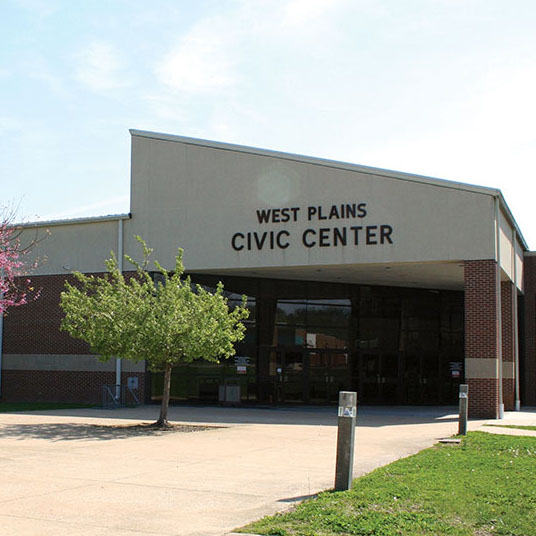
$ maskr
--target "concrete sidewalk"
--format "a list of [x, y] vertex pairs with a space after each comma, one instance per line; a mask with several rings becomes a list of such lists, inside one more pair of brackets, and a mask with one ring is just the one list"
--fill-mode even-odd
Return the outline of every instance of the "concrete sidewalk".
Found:
[[[135, 435], [122, 428], [108, 427], [155, 421], [159, 407], [147, 406], [128, 410], [66, 410], [50, 413], [0, 414], [1, 456], [0, 519], [1, 533], [22, 535], [129, 536], [144, 534], [197, 536], [222, 535], [255, 519], [284, 509], [296, 502], [334, 485], [337, 408], [265, 409], [170, 407], [170, 419], [175, 422], [220, 426], [205, 432]], [[438, 439], [458, 433], [456, 408], [406, 408], [360, 408], [356, 436], [355, 476], [433, 445]], [[474, 429], [484, 423], [472, 421], [468, 429]]]

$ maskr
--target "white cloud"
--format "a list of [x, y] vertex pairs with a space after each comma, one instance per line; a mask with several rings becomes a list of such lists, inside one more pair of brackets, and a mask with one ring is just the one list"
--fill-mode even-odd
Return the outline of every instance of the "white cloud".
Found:
[[77, 79], [92, 90], [98, 92], [104, 92], [123, 87], [128, 86], [129, 82], [124, 71], [124, 63], [120, 54], [116, 47], [109, 43], [100, 41], [95, 41], [78, 53], [76, 58], [78, 62], [75, 73]]
[[180, 41], [176, 47], [172, 49], [156, 67], [155, 71], [159, 80], [167, 86], [180, 91], [195, 93], [215, 93], [235, 85], [236, 75], [234, 71], [233, 48], [232, 43], [233, 35], [215, 19], [208, 19], [198, 24], [187, 34]]

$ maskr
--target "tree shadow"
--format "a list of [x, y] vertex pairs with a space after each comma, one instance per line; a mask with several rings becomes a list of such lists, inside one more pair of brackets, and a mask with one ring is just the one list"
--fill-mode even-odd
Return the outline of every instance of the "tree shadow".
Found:
[[59, 441], [73, 441], [77, 440], [94, 441], [121, 439], [136, 437], [142, 437], [159, 436], [177, 433], [191, 433], [217, 429], [224, 427], [210, 426], [182, 425], [172, 425], [166, 429], [157, 428], [152, 424], [147, 423], [132, 425], [105, 425], [78, 423], [40, 423], [38, 424], [17, 424], [11, 425], [7, 424], [0, 427], [0, 439], [14, 439], [18, 440], [31, 439], [42, 439], [54, 442]]

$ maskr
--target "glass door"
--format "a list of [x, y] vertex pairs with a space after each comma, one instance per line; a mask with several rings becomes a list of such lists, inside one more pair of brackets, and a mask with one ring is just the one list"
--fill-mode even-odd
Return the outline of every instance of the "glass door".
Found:
[[399, 359], [399, 354], [395, 353], [383, 352], [379, 350], [369, 350], [360, 352], [359, 363], [359, 401], [366, 403], [376, 403], [391, 404], [402, 403], [400, 390], [401, 390]]
[[351, 390], [351, 379], [349, 358], [349, 354], [339, 350], [314, 349], [307, 351], [307, 357], [306, 362], [308, 402], [314, 404], [321, 404], [338, 403], [338, 391]]
[[258, 379], [259, 391], [259, 400], [266, 403], [276, 404], [283, 403], [303, 403], [305, 400], [304, 347], [264, 347], [259, 350], [259, 375]]

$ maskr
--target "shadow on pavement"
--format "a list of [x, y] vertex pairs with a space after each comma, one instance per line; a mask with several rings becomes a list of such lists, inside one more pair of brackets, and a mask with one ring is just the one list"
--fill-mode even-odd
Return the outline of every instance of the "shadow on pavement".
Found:
[[[232, 407], [210, 406], [169, 406], [169, 420], [176, 423], [199, 424], [206, 423], [228, 425], [239, 424], [299, 425], [310, 426], [337, 426], [337, 407], [314, 406], [296, 407]], [[458, 409], [454, 407], [378, 406], [363, 406], [358, 408], [357, 426], [376, 427], [443, 422], [453, 422], [458, 420]], [[148, 405], [135, 408], [122, 408], [114, 410], [107, 410], [91, 408], [49, 411], [28, 412], [24, 415], [34, 415], [66, 418], [99, 419], [110, 421], [110, 425], [116, 420], [154, 421], [158, 418], [159, 406]]]
[[163, 430], [150, 427], [146, 425], [103, 425], [79, 423], [39, 423], [37, 424], [26, 424], [4, 425], [0, 428], [0, 439], [45, 439], [53, 442], [60, 441], [87, 440], [114, 440], [135, 437], [142, 437], [159, 436], [176, 433], [186, 433], [215, 430], [222, 427], [192, 426], [175, 426], [171, 429]]

